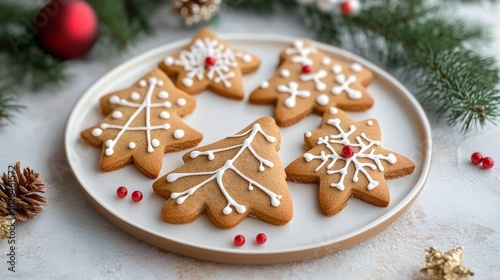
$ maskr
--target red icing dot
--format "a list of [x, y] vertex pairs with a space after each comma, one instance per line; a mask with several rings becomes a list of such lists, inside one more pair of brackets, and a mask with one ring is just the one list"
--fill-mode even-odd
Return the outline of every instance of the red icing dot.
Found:
[[267, 240], [267, 236], [263, 233], [259, 233], [256, 237], [256, 242], [259, 244], [264, 244]]
[[483, 157], [481, 153], [477, 152], [476, 152], [471, 155], [471, 162], [477, 165], [478, 164], [480, 164], [483, 159]]
[[142, 200], [143, 196], [143, 194], [139, 191], [134, 191], [132, 194], [132, 199], [134, 202], [138, 202]]
[[350, 157], [354, 156], [354, 150], [352, 146], [348, 145], [346, 146], [344, 146], [342, 150], [342, 154], [341, 152], [342, 157], [347, 158], [352, 158]]
[[119, 186], [121, 187], [118, 187], [116, 191], [116, 195], [121, 198], [125, 197], [126, 196], [128, 192], [126, 188], [123, 186]]
[[483, 157], [482, 164], [485, 169], [491, 169], [494, 165], [494, 161], [493, 159], [489, 157], [485, 157], [484, 159]]
[[208, 66], [214, 66], [216, 64], [216, 60], [215, 57], [211, 56], [207, 56], [209, 57], [206, 57], [205, 61], [205, 65]]
[[240, 246], [244, 245], [245, 241], [245, 237], [242, 235], [237, 235], [236, 237], [235, 235], [234, 241], [234, 245], [236, 246]]
[[302, 73], [307, 73], [305, 74], [310, 73], [311, 73], [313, 69], [311, 65], [304, 65], [302, 68]]

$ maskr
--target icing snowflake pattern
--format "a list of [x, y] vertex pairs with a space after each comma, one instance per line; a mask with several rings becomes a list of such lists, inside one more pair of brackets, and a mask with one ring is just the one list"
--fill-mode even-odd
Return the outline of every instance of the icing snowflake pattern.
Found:
[[[105, 123], [101, 123], [100, 127], [93, 130], [92, 135], [96, 137], [101, 135], [103, 130], [112, 129], [120, 130], [114, 139], [110, 139], [105, 142], [106, 148], [105, 152], [106, 156], [110, 156], [114, 154], [114, 148], [121, 136], [127, 131], [145, 131], [147, 140], [147, 150], [150, 154], [154, 152], [154, 148], [158, 147], [160, 143], [158, 139], [151, 139], [151, 130], [166, 130], [170, 129], [170, 124], [166, 122], [160, 125], [151, 126], [151, 108], [156, 108], [161, 107], [166, 108], [170, 108], [172, 105], [170, 101], [166, 101], [161, 103], [152, 103], [151, 100], [157, 86], [162, 86], [164, 82], [154, 77], [150, 77], [148, 81], [142, 80], [138, 83], [142, 87], [147, 87], [147, 91], [143, 100], [141, 103], [132, 102], [114, 95], [110, 97], [109, 101], [111, 104], [115, 104], [126, 107], [137, 108], [123, 125], [117, 125]], [[132, 123], [144, 109], [146, 112], [146, 118], [144, 126], [131, 126]], [[142, 96], [137, 92], [132, 92], [130, 98], [130, 99], [138, 101]], [[120, 111], [115, 110], [112, 115], [113, 118], [120, 118], [124, 115]], [[166, 99], [166, 91], [160, 91], [159, 95], [161, 99]], [[130, 149], [135, 149], [136, 145], [133, 141], [128, 144]], [[165, 111], [160, 114], [160, 118], [168, 118], [165, 116], [169, 113]]]
[[191, 176], [196, 176], [211, 175], [207, 179], [183, 192], [175, 192], [171, 194], [171, 199], [176, 200], [177, 204], [182, 204], [185, 200], [191, 196], [199, 189], [211, 181], [216, 180], [220, 190], [228, 202], [226, 206], [222, 211], [224, 215], [228, 215], [232, 213], [234, 208], [237, 212], [241, 214], [246, 212], [246, 207], [235, 201], [228, 192], [223, 183], [223, 177], [226, 171], [231, 170], [248, 182], [248, 190], [251, 191], [256, 187], [268, 195], [271, 201], [271, 205], [275, 207], [279, 207], [282, 196], [271, 191], [264, 186], [248, 177], [235, 167], [233, 163], [237, 160], [244, 151], [248, 150], [260, 163], [258, 170], [263, 173], [266, 167], [271, 168], [275, 165], [270, 161], [257, 154], [251, 145], [257, 134], [261, 134], [269, 143], [274, 143], [276, 138], [267, 134], [262, 128], [260, 124], [255, 124], [251, 129], [243, 133], [231, 136], [231, 138], [249, 136], [240, 144], [223, 148], [201, 152], [202, 151], [195, 151], [191, 152], [190, 157], [195, 159], [199, 156], [207, 156], [208, 160], [213, 160], [218, 152], [240, 148], [235, 156], [225, 162], [223, 166], [213, 171], [204, 172], [182, 173], [172, 173], [167, 176], [166, 180], [169, 182], [174, 182], [180, 178]]
[[[235, 77], [235, 73], [230, 69], [238, 66], [237, 57], [240, 58], [247, 63], [252, 60], [252, 56], [242, 52], [233, 53], [233, 51], [217, 40], [206, 37], [202, 39], [196, 39], [194, 43], [191, 46], [189, 51], [185, 50], [181, 51], [178, 59], [174, 59], [173, 57], [167, 57], [164, 62], [167, 66], [174, 65], [182, 66], [187, 73], [186, 76], [182, 80], [182, 84], [187, 87], [192, 87], [194, 84], [194, 79], [202, 80], [205, 75], [208, 79], [217, 83], [222, 82], [226, 88], [230, 88], [233, 84], [229, 81]], [[214, 65], [206, 67], [206, 58], [209, 57], [214, 58]]]
[[[379, 146], [381, 142], [370, 139], [363, 133], [355, 137], [356, 142], [352, 143], [348, 137], [356, 131], [356, 127], [352, 124], [346, 133], [340, 125], [340, 119], [335, 119], [330, 119], [326, 122], [338, 129], [339, 134], [326, 136], [318, 138], [317, 144], [326, 146], [326, 150], [321, 151], [320, 155], [314, 155], [310, 153], [304, 154], [304, 158], [308, 162], [315, 160], [319, 160], [322, 162], [314, 169], [317, 172], [326, 165], [327, 170], [327, 174], [340, 174], [341, 176], [337, 183], [332, 183], [329, 185], [342, 191], [345, 189], [344, 182], [348, 174], [348, 169], [351, 163], [355, 166], [355, 171], [352, 178], [353, 182], [358, 182], [360, 172], [367, 178], [368, 182], [367, 189], [372, 190], [378, 186], [379, 182], [375, 180], [371, 177], [367, 168], [374, 170], [384, 171], [382, 160], [386, 161], [391, 164], [396, 163], [396, 156], [390, 152], [387, 156], [380, 154], [375, 154], [374, 146]], [[331, 144], [341, 144], [347, 146], [356, 147], [360, 150], [355, 152], [353, 156], [349, 158], [344, 158], [335, 151]], [[339, 169], [332, 169], [338, 160], [345, 160], [345, 165]], [[370, 159], [372, 162], [359, 161], [359, 159]]]
[[292, 81], [287, 84], [289, 85], [280, 85], [276, 88], [279, 92], [286, 93], [290, 94], [290, 96], [286, 98], [284, 102], [285, 106], [291, 108], [295, 107], [296, 103], [296, 97], [307, 98], [311, 95], [309, 91], [305, 90], [300, 90], [298, 89], [298, 85], [297, 83]]

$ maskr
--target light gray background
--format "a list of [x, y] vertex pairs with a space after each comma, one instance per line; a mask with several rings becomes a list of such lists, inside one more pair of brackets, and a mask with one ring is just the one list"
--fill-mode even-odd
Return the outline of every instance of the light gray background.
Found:
[[[49, 203], [43, 214], [28, 222], [18, 224], [16, 230], [16, 247], [17, 261], [15, 274], [7, 271], [7, 241], [0, 242], [0, 278], [18, 277], [35, 279], [88, 278], [123, 279], [217, 278], [258, 279], [320, 278], [337, 279], [422, 279], [419, 270], [424, 264], [424, 249], [431, 245], [445, 251], [459, 245], [465, 246], [464, 264], [475, 271], [477, 279], [500, 279], [500, 151], [499, 147], [500, 127], [490, 126], [486, 129], [466, 135], [438, 121], [436, 117], [429, 113], [433, 129], [434, 157], [430, 176], [423, 192], [409, 211], [383, 232], [360, 244], [340, 252], [317, 259], [294, 263], [262, 266], [230, 265], [201, 261], [163, 251], [138, 240], [123, 232], [93, 209], [78, 188], [65, 159], [63, 137], [67, 120], [73, 107], [83, 93], [93, 82], [112, 68], [133, 57], [157, 46], [190, 37], [196, 31], [181, 29], [175, 19], [171, 18], [169, 11], [164, 8], [158, 10], [155, 16], [156, 34], [143, 39], [127, 52], [116, 56], [95, 56], [83, 61], [69, 62], [69, 70], [75, 79], [61, 89], [32, 94], [28, 92], [21, 94], [19, 101], [27, 107], [16, 119], [16, 123], [0, 129], [0, 167], [5, 171], [8, 165], [20, 161], [41, 173], [48, 183], [46, 196]], [[300, 37], [310, 37], [314, 34], [285, 12], [262, 17], [254, 13], [227, 11], [220, 22], [211, 27], [218, 33], [284, 34]], [[467, 17], [479, 19], [493, 28], [494, 42], [483, 51], [493, 53], [500, 62], [500, 5], [485, 5], [479, 8], [462, 10]], [[497, 165], [489, 172], [470, 164], [469, 157], [476, 150], [497, 160]]]

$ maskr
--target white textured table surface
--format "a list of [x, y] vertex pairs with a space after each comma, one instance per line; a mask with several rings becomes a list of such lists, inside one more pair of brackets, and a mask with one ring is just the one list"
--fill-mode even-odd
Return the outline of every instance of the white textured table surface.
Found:
[[[111, 58], [97, 58], [70, 63], [69, 69], [74, 78], [72, 83], [59, 90], [34, 94], [26, 93], [21, 95], [20, 102], [27, 107], [17, 118], [15, 124], [0, 129], [0, 170], [6, 170], [8, 165], [19, 161], [41, 173], [48, 183], [46, 196], [49, 203], [45, 208], [45, 212], [32, 221], [18, 224], [16, 228], [16, 273], [9, 272], [7, 262], [8, 245], [5, 241], [0, 243], [0, 279], [19, 277], [27, 279], [95, 278], [112, 279], [227, 278], [282, 279], [287, 278], [370, 279], [422, 279], [419, 270], [424, 265], [424, 249], [433, 245], [444, 251], [459, 245], [465, 246], [464, 265], [474, 270], [478, 279], [500, 279], [500, 131], [500, 127], [491, 127], [465, 136], [429, 115], [433, 128], [434, 157], [430, 175], [422, 194], [405, 214], [381, 233], [351, 248], [317, 259], [294, 263], [262, 266], [230, 265], [201, 261], [160, 250], [132, 237], [101, 216], [85, 199], [78, 187], [66, 162], [63, 141], [65, 126], [72, 109], [83, 92], [98, 78], [119, 64], [143, 52], [160, 45], [189, 37], [196, 31], [179, 29], [175, 22], [158, 18], [156, 25], [159, 31], [155, 35], [146, 38], [127, 53]], [[309, 37], [313, 34], [293, 19], [282, 14], [266, 17], [248, 13], [227, 12], [213, 29], [218, 33], [270, 33]], [[500, 5], [475, 9], [473, 14], [494, 28], [495, 42], [486, 50], [495, 51], [500, 62]], [[497, 166], [488, 171], [472, 166], [468, 159], [474, 150], [497, 159]], [[169, 11], [160, 11], [165, 16]]]

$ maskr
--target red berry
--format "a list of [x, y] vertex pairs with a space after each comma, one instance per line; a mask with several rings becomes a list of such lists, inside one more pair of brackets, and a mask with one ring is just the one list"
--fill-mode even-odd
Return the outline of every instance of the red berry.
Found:
[[302, 73], [307, 73], [305, 74], [310, 73], [313, 71], [311, 70], [313, 70], [311, 65], [304, 65], [302, 68]]
[[245, 237], [242, 235], [237, 235], [236, 237], [235, 235], [234, 241], [234, 245], [236, 246], [240, 246], [244, 245], [245, 241]]
[[256, 237], [256, 242], [259, 244], [264, 244], [267, 240], [267, 236], [263, 233], [259, 233]]
[[121, 198], [125, 197], [127, 195], [128, 191], [124, 186], [119, 186], [121, 187], [118, 187], [116, 191], [116, 195]]
[[480, 164], [483, 159], [483, 157], [481, 153], [477, 152], [476, 152], [472, 154], [471, 159], [472, 163], [477, 164], [475, 165]]
[[484, 159], [483, 157], [482, 164], [485, 169], [491, 169], [494, 165], [494, 161], [493, 159], [489, 157], [485, 157]]
[[348, 145], [346, 146], [344, 146], [342, 150], [342, 154], [341, 152], [342, 157], [347, 158], [352, 158], [350, 157], [354, 156], [354, 150], [352, 146]]
[[133, 195], [131, 196], [133, 201], [136, 202], [138, 202], [142, 200], [143, 196], [143, 194], [139, 191], [135, 191], [131, 194]]
[[208, 66], [214, 66], [216, 64], [216, 60], [215, 57], [211, 56], [207, 56], [209, 57], [206, 57], [205, 61], [205, 65]]

